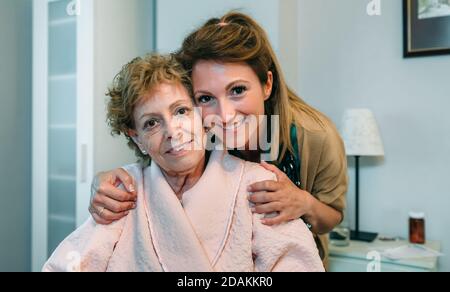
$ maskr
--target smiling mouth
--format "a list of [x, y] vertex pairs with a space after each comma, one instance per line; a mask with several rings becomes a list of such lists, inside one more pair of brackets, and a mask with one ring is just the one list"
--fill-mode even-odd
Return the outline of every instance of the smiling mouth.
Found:
[[171, 149], [166, 152], [166, 154], [178, 154], [186, 150], [185, 147], [189, 145], [194, 141], [192, 139], [191, 141], [181, 144], [171, 148]]
[[224, 131], [235, 131], [241, 127], [244, 123], [246, 119], [244, 118], [239, 121], [240, 122], [235, 122], [228, 126], [224, 127], [222, 127]]

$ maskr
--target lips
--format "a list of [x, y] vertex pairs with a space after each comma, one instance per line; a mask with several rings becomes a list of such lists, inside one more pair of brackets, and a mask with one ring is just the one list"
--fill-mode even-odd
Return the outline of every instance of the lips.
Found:
[[182, 151], [187, 149], [184, 149], [194, 141], [192, 140], [185, 143], [181, 144], [180, 144], [171, 148], [171, 149], [166, 152], [166, 154], [176, 154], [182, 152]]
[[246, 119], [244, 118], [243, 117], [240, 121], [236, 122], [234, 122], [228, 126], [224, 127], [223, 128], [222, 126], [223, 130], [228, 131], [235, 131], [239, 129], [242, 125], [244, 125]]

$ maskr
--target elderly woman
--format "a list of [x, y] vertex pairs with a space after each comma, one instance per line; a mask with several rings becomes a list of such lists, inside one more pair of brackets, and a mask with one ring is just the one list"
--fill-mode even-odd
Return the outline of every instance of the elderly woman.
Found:
[[123, 68], [116, 78], [110, 93], [111, 99], [108, 109], [108, 118], [114, 134], [123, 134], [128, 138], [130, 146], [136, 150], [140, 157], [149, 158], [144, 162], [125, 167], [135, 180], [138, 197], [136, 208], [125, 217], [109, 226], [97, 225], [92, 218], [61, 243], [44, 267], [43, 271], [191, 271], [245, 272], [262, 271], [324, 271], [323, 265], [311, 233], [301, 219], [275, 226], [266, 226], [261, 223], [262, 215], [252, 213], [252, 207], [248, 200], [247, 186], [255, 182], [276, 179], [273, 174], [257, 164], [246, 162], [230, 155], [225, 151], [206, 152], [204, 147], [205, 133], [200, 114], [194, 109], [190, 80], [173, 56], [150, 55], [143, 58], [137, 58]]

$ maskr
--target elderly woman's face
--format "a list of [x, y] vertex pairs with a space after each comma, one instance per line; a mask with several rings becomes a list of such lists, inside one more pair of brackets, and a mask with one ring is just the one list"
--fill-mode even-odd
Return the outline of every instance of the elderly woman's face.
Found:
[[158, 164], [162, 169], [169, 173], [185, 173], [196, 168], [205, 155], [205, 151], [203, 145], [204, 131], [200, 113], [195, 110], [190, 96], [185, 88], [180, 84], [175, 84], [163, 83], [146, 95], [139, 104], [135, 107], [134, 114], [134, 118], [136, 129], [132, 135], [141, 149], [146, 151], [154, 162]]

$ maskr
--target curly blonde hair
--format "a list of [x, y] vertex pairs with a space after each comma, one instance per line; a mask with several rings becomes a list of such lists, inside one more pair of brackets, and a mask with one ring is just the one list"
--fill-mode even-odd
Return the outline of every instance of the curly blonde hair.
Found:
[[136, 58], [124, 66], [114, 79], [112, 85], [108, 90], [106, 95], [110, 97], [107, 107], [107, 122], [111, 129], [111, 135], [124, 135], [128, 141], [128, 146], [135, 151], [136, 156], [143, 162], [150, 161], [148, 156], [143, 154], [135, 143], [128, 134], [128, 130], [136, 130], [133, 115], [136, 106], [146, 94], [162, 83], [181, 84], [185, 87], [192, 98], [193, 94], [192, 89], [192, 84], [188, 74], [177, 60], [173, 54], [167, 55], [150, 54], [143, 57]]

